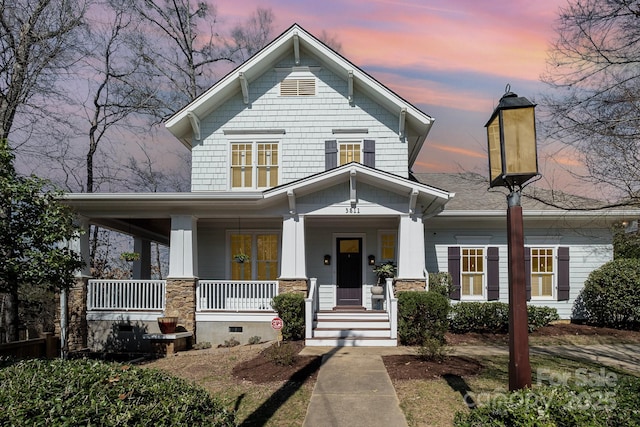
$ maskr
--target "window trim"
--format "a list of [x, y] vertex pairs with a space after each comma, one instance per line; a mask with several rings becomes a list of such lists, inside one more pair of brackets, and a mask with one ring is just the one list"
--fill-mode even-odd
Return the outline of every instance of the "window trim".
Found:
[[[257, 235], [268, 234], [277, 236], [278, 254], [277, 262], [278, 264], [278, 270], [276, 276], [279, 278], [282, 266], [282, 235], [281, 230], [277, 229], [227, 229], [225, 233], [225, 274], [226, 280], [232, 280], [232, 270], [231, 266], [233, 254], [231, 252], [231, 248], [232, 244], [231, 239], [231, 235], [251, 235], [252, 237], [251, 245], [252, 247], [250, 256], [251, 260], [257, 259]], [[251, 277], [250, 281], [258, 281], [256, 277], [258, 265], [254, 261], [251, 264]]]
[[[275, 165], [278, 169], [277, 174], [277, 182], [275, 186], [280, 185], [282, 176], [282, 151], [282, 141], [270, 135], [257, 136], [255, 135], [235, 135], [227, 139], [227, 145], [228, 149], [227, 188], [231, 191], [237, 192], [263, 190], [275, 187], [274, 186], [258, 187], [258, 145], [267, 143], [276, 144], [277, 148], [277, 155], [279, 163]], [[250, 187], [233, 187], [233, 144], [251, 144], [252, 163], [251, 165], [252, 173], [252, 181], [253, 185]]]
[[[530, 292], [531, 290], [529, 301], [557, 301], [558, 295], [558, 245], [526, 245], [529, 252], [529, 272]], [[533, 293], [533, 258], [533, 249], [552, 249], [552, 258], [553, 262], [552, 267], [553, 271], [552, 274], [552, 282], [551, 286], [552, 292], [551, 296], [543, 295], [545, 296], [534, 296]]]
[[[460, 301], [487, 301], [487, 269], [488, 265], [487, 252], [488, 246], [472, 245], [461, 245], [460, 248]], [[482, 277], [482, 295], [465, 295], [463, 292], [463, 268], [464, 250], [468, 250], [470, 249], [481, 249], [482, 251], [483, 266]]]

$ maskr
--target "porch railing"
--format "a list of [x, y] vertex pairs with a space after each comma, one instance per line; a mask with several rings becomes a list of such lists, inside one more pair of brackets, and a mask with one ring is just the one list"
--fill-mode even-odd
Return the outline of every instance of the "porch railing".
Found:
[[166, 280], [89, 280], [88, 284], [87, 307], [88, 310], [109, 310], [113, 311], [146, 310], [163, 311], [165, 306], [165, 294]]
[[308, 298], [305, 298], [305, 338], [309, 339], [313, 338], [313, 323], [315, 319], [317, 311], [319, 311], [319, 296], [317, 282], [317, 278], [311, 278], [310, 281], [309, 295]]
[[231, 281], [209, 280], [200, 280], [196, 289], [197, 307], [198, 311], [212, 311], [216, 310], [225, 311], [273, 311], [271, 300], [278, 295], [278, 281]]

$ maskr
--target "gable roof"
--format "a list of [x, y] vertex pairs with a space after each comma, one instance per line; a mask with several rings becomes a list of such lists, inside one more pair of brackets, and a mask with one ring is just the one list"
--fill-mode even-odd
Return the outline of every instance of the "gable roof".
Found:
[[334, 184], [347, 180], [351, 180], [368, 184], [384, 190], [407, 196], [411, 205], [410, 210], [414, 211], [415, 206], [422, 206], [423, 216], [427, 217], [436, 215], [443, 210], [445, 205], [454, 197], [454, 193], [417, 182], [355, 162], [354, 162], [312, 175], [290, 183], [281, 185], [264, 191], [264, 199], [286, 196], [292, 198], [303, 196], [328, 187]]
[[414, 133], [408, 138], [409, 148], [409, 167], [413, 164], [435, 119], [421, 111], [309, 33], [295, 23], [268, 45], [231, 72], [193, 101], [181, 109], [166, 121], [165, 127], [185, 145], [190, 149], [194, 132], [192, 122], [209, 115], [227, 99], [242, 90], [242, 81], [248, 82], [249, 88], [251, 83], [269, 69], [275, 66], [278, 61], [286, 55], [304, 50], [320, 60], [323, 65], [338, 75], [342, 75], [346, 80], [352, 75], [354, 88], [364, 91], [367, 95], [390, 111], [398, 115], [405, 114], [405, 128], [410, 128]]

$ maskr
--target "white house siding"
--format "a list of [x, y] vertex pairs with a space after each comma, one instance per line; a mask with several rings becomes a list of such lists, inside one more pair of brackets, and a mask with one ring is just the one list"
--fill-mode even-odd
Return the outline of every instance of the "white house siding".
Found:
[[[390, 112], [366, 96], [356, 87], [354, 91], [354, 104], [348, 104], [346, 76], [339, 76], [324, 68], [314, 71], [317, 81], [317, 92], [315, 96], [285, 97], [279, 96], [279, 81], [285, 75], [274, 68], [290, 67], [294, 64], [290, 58], [281, 62], [254, 81], [249, 82], [249, 105], [244, 104], [240, 92], [226, 101], [210, 116], [201, 118], [201, 125], [203, 141], [193, 141], [192, 166], [192, 191], [215, 191], [228, 190], [229, 153], [228, 148], [231, 136], [224, 134], [224, 130], [283, 129], [286, 133], [269, 136], [280, 143], [281, 184], [285, 184], [325, 170], [325, 141], [347, 137], [331, 133], [333, 129], [367, 129], [367, 133], [353, 134], [354, 138], [376, 140], [376, 168], [405, 177], [408, 175], [407, 144], [398, 137], [398, 115]], [[315, 59], [302, 55], [302, 65], [321, 66]]]
[[[552, 230], [553, 236], [546, 235], [547, 230], [537, 229], [528, 229], [525, 225], [525, 246], [569, 246], [569, 257], [570, 297], [568, 301], [545, 300], [531, 300], [528, 304], [556, 308], [561, 319], [571, 319], [574, 303], [582, 288], [590, 272], [613, 259], [613, 249], [610, 243], [610, 235], [608, 230], [598, 229], [581, 230], [577, 229]], [[428, 272], [448, 271], [448, 247], [458, 245], [464, 246], [499, 247], [500, 302], [508, 303], [508, 254], [506, 228], [505, 222], [505, 230], [491, 229], [480, 230], [448, 229], [436, 229], [427, 227], [425, 231], [426, 247], [426, 264]]]

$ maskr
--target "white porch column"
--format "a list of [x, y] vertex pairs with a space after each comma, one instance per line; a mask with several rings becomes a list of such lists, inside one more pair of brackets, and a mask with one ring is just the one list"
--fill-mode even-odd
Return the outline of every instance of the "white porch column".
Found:
[[90, 229], [89, 220], [84, 217], [77, 217], [75, 221], [77, 225], [81, 228], [81, 233], [67, 242], [68, 247], [72, 250], [80, 254], [84, 264], [82, 268], [75, 272], [75, 278], [91, 277], [90, 268]]
[[306, 261], [304, 216], [295, 214], [283, 218], [282, 244], [281, 269], [281, 279], [299, 279], [306, 278]]
[[421, 216], [415, 215], [402, 215], [400, 218], [398, 236], [398, 278], [403, 279], [419, 279], [424, 278], [425, 260], [425, 251], [423, 222]]
[[138, 237], [134, 237], [134, 252], [140, 254], [140, 259], [133, 261], [133, 279], [151, 279], [151, 249], [150, 240]]
[[170, 252], [169, 278], [193, 278], [197, 277], [198, 268], [197, 255], [197, 218], [189, 215], [176, 215], [171, 217]]

